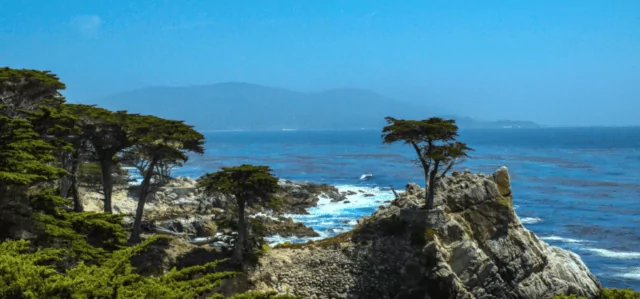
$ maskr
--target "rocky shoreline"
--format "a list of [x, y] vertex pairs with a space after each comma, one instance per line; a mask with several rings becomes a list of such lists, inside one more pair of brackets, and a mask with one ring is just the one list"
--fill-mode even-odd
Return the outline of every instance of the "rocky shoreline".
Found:
[[[235, 215], [233, 203], [223, 195], [206, 196], [196, 187], [197, 181], [189, 178], [176, 178], [164, 186], [156, 188], [147, 198], [142, 226], [145, 233], [150, 234], [156, 233], [183, 236], [195, 244], [210, 244], [216, 247], [230, 246], [235, 238], [232, 234]], [[305, 182], [294, 182], [287, 180], [279, 180], [280, 190], [274, 197], [276, 208], [261, 206], [248, 208], [247, 214], [252, 219], [261, 223], [266, 236], [296, 237], [300, 238], [320, 236], [312, 228], [283, 216], [287, 214], [308, 214], [307, 209], [316, 206], [320, 198], [326, 198], [334, 202], [345, 202], [347, 194], [330, 185]], [[128, 215], [125, 219], [125, 226], [131, 227], [137, 203], [138, 186], [122, 185], [114, 188], [112, 199], [114, 213]], [[85, 211], [102, 212], [102, 195], [98, 192], [81, 187], [80, 192]]]
[[597, 299], [600, 283], [576, 254], [547, 244], [523, 226], [514, 210], [508, 170], [504, 167], [490, 175], [455, 173], [439, 181], [435, 208], [429, 211], [422, 209], [424, 190], [414, 184], [409, 184], [404, 192], [387, 207], [382, 207], [369, 217], [364, 217], [352, 231], [330, 238], [314, 242], [278, 246], [261, 257], [258, 265], [249, 271], [250, 280], [255, 290], [274, 290], [282, 293], [289, 292], [307, 298], [508, 298], [551, 299], [554, 295], [571, 294]]
[[[372, 215], [358, 219], [355, 229], [330, 238], [299, 244], [282, 244], [273, 248], [263, 247], [254, 264], [245, 266], [243, 275], [228, 282], [228, 294], [251, 290], [294, 294], [306, 298], [460, 298], [502, 298], [551, 299], [554, 295], [571, 294], [597, 299], [601, 284], [576, 254], [547, 244], [523, 226], [513, 208], [513, 198], [508, 168], [502, 167], [491, 175], [454, 172], [438, 181], [435, 208], [429, 211], [422, 209], [424, 189], [415, 184], [408, 184], [405, 191], [387, 205], [382, 205]], [[177, 179], [150, 195], [145, 218], [145, 231], [150, 234], [165, 233], [180, 237], [192, 247], [175, 246], [204, 254], [196, 260], [219, 254], [211, 250], [228, 249], [235, 239], [233, 206], [222, 196], [204, 197], [195, 186], [195, 180]], [[250, 210], [250, 231], [260, 229], [264, 235], [311, 237], [318, 236], [315, 230], [282, 215], [287, 214], [304, 214], [322, 198], [335, 202], [344, 202], [349, 194], [327, 185], [280, 181], [281, 190], [275, 197], [279, 202], [278, 209], [273, 212], [262, 206]], [[127, 195], [128, 188], [122, 188], [114, 193], [114, 211], [129, 215], [135, 208], [135, 200]], [[91, 194], [86, 192], [85, 207], [98, 206]], [[252, 237], [249, 242], [260, 245], [259, 237]]]

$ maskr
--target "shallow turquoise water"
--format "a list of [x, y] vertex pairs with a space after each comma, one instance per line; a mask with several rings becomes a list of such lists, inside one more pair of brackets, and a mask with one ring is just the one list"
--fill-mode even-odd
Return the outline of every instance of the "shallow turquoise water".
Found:
[[[470, 160], [460, 166], [476, 172], [491, 173], [501, 165], [508, 166], [511, 174], [516, 211], [527, 227], [547, 242], [577, 252], [606, 287], [630, 287], [640, 291], [640, 128], [568, 128], [562, 129], [492, 130], [462, 130], [460, 139], [475, 149]], [[351, 227], [357, 218], [371, 213], [385, 200], [392, 198], [388, 185], [402, 191], [407, 182], [423, 182], [421, 170], [412, 163], [413, 153], [406, 145], [381, 145], [379, 131], [355, 131], [222, 132], [207, 133], [207, 153], [202, 156], [193, 156], [186, 166], [175, 171], [174, 175], [197, 177], [207, 172], [216, 171], [220, 167], [245, 163], [270, 165], [279, 177], [294, 180], [304, 180], [337, 185], [342, 189], [361, 190], [376, 195], [372, 197], [352, 196], [349, 204], [323, 204], [311, 210], [311, 215], [293, 217], [312, 226], [324, 236], [333, 235]], [[366, 173], [374, 174], [373, 179], [361, 181], [360, 176]]]

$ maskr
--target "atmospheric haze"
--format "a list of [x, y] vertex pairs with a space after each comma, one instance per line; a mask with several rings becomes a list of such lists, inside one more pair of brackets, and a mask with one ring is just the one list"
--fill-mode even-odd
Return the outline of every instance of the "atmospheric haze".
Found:
[[[617, 126], [640, 125], [640, 68], [640, 2], [636, 1], [356, 1], [113, 1], [107, 2], [69, 0], [65, 1], [0, 1], [0, 65], [16, 68], [47, 69], [57, 74], [67, 85], [66, 95], [71, 102], [94, 103], [105, 107], [137, 110], [142, 103], [154, 103], [151, 113], [168, 117], [185, 118], [203, 128], [222, 128], [218, 123], [201, 124], [204, 113], [189, 115], [185, 109], [198, 109], [198, 103], [182, 106], [188, 96], [224, 82], [245, 82], [247, 89], [215, 102], [217, 108], [203, 103], [204, 108], [221, 110], [207, 117], [223, 121], [222, 111], [243, 111], [240, 106], [231, 108], [233, 103], [254, 103], [247, 115], [234, 117], [248, 121], [271, 116], [272, 122], [251, 124], [271, 126], [288, 125], [306, 117], [312, 122], [325, 118], [324, 127], [360, 126], [370, 122], [362, 119], [367, 111], [406, 112], [407, 116], [452, 115], [486, 121], [525, 120], [548, 126]], [[161, 90], [189, 89], [188, 94], [150, 99]], [[116, 97], [138, 93], [140, 102], [122, 101], [119, 107], [113, 107]], [[257, 85], [269, 89], [264, 98], [253, 97]], [[253, 96], [235, 101], [242, 93], [249, 93]], [[220, 95], [202, 95], [202, 102]], [[271, 98], [280, 92], [288, 98]]]

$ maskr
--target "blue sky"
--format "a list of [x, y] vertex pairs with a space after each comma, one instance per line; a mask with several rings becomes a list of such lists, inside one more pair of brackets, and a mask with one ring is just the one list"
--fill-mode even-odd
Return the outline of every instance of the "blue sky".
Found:
[[550, 125], [640, 125], [640, 0], [471, 1], [363, 1], [304, 0], [224, 1], [100, 1], [96, 0], [16, 1], [0, 0], [0, 64], [18, 68], [49, 69], [58, 74], [67, 85], [68, 99], [90, 102], [109, 94], [152, 85], [187, 85], [239, 81], [306, 91], [345, 87], [369, 89], [400, 100], [419, 102], [451, 112], [483, 119], [527, 119]]

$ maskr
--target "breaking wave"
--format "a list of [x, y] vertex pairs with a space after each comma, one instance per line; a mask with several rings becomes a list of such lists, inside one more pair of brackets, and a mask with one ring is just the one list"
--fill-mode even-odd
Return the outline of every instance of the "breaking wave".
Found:
[[333, 236], [352, 229], [357, 223], [357, 219], [371, 214], [381, 205], [387, 205], [394, 197], [392, 191], [377, 187], [369, 187], [350, 185], [337, 185], [338, 191], [347, 193], [346, 200], [339, 202], [333, 202], [328, 198], [321, 197], [316, 207], [308, 208], [309, 215], [299, 215], [287, 214], [286, 217], [290, 217], [295, 221], [304, 223], [307, 226], [311, 227], [320, 235], [319, 237], [305, 238], [272, 236], [266, 238], [270, 245], [280, 244], [285, 242], [298, 243], [302, 243], [311, 240], [317, 240]]

